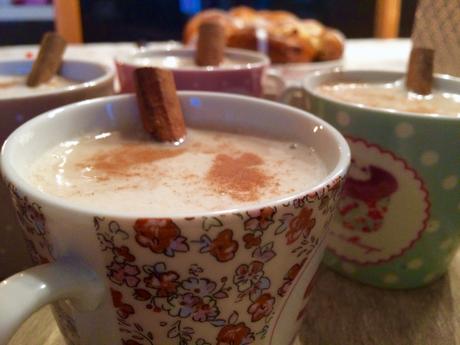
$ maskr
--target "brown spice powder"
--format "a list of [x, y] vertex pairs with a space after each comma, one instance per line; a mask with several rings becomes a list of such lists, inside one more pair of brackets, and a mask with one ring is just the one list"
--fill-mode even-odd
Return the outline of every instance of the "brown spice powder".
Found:
[[76, 165], [80, 168], [90, 167], [95, 173], [102, 173], [106, 176], [99, 176], [97, 180], [106, 180], [110, 178], [110, 176], [134, 176], [133, 168], [143, 164], [146, 164], [163, 159], [174, 157], [184, 153], [184, 149], [178, 148], [168, 148], [146, 147], [145, 145], [131, 144], [116, 148], [94, 155], [82, 163]]
[[215, 188], [218, 193], [224, 193], [229, 195], [234, 199], [241, 201], [253, 201], [259, 199], [260, 189], [268, 185], [273, 178], [264, 173], [261, 168], [264, 162], [262, 158], [256, 154], [244, 152], [238, 157], [232, 157], [226, 154], [219, 154], [215, 156], [213, 163], [207, 175], [207, 179], [211, 185]]

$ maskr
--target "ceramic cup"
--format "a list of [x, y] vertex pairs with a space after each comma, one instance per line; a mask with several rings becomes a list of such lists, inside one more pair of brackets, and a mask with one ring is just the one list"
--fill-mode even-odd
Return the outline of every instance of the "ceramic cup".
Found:
[[[269, 63], [269, 59], [264, 55], [253, 51], [237, 49], [225, 49], [225, 59], [238, 61], [238, 63], [226, 66], [210, 67], [211, 66], [201, 67], [196, 66], [186, 67], [177, 67], [177, 60], [183, 59], [194, 60], [195, 48], [178, 48], [158, 49], [154, 48], [141, 51], [134, 54], [117, 57], [115, 61], [120, 84], [121, 92], [125, 93], [134, 91], [133, 76], [133, 71], [139, 67], [153, 66], [169, 68], [173, 71], [177, 88], [180, 90], [195, 90], [225, 92], [249, 95], [258, 97], [262, 95], [262, 82], [265, 70]], [[149, 59], [162, 59], [162, 66], [153, 64]]]
[[134, 131], [143, 131], [134, 95], [123, 95], [78, 103], [45, 113], [16, 130], [5, 143], [2, 153], [2, 173], [8, 185], [35, 262], [43, 264], [9, 278], [0, 284], [0, 344], [5, 345], [14, 330], [34, 311], [44, 304], [53, 303], [54, 313], [68, 344], [95, 345], [150, 344], [173, 345], [179, 344], [248, 345], [291, 344], [298, 330], [303, 311], [310, 292], [310, 283], [322, 257], [326, 236], [325, 224], [331, 219], [350, 157], [349, 148], [344, 138], [329, 124], [301, 110], [267, 101], [235, 95], [197, 92], [178, 92], [188, 125], [229, 130], [243, 128], [252, 133], [310, 144], [326, 163], [328, 175], [314, 187], [286, 197], [264, 201], [249, 207], [199, 214], [186, 213], [146, 214], [131, 210], [121, 213], [113, 213], [100, 209], [87, 209], [42, 193], [25, 179], [26, 167], [47, 148], [90, 131], [108, 132], [121, 128]]
[[[451, 116], [414, 114], [353, 105], [319, 95], [315, 89], [322, 83], [351, 82], [387, 83], [404, 79], [403, 74], [394, 72], [364, 71], [336, 71], [313, 74], [303, 82], [303, 106], [339, 129], [346, 137], [352, 152], [352, 163], [337, 214], [331, 224], [331, 234], [325, 261], [328, 266], [349, 277], [371, 285], [386, 288], [414, 288], [428, 284], [445, 273], [459, 245], [460, 239], [460, 190], [458, 180], [460, 176], [460, 118]], [[445, 76], [435, 76], [434, 89], [460, 94], [460, 79]]]
[[[108, 95], [113, 93], [114, 72], [110, 68], [98, 63], [73, 60], [65, 60], [59, 73], [63, 76], [81, 82], [75, 85], [43, 91], [38, 91], [33, 95], [16, 95], [15, 97], [5, 98], [0, 97], [0, 145], [15, 128], [36, 115], [59, 106], [86, 99]], [[9, 194], [6, 188], [0, 183], [0, 201], [2, 205], [0, 209], [0, 280], [32, 264], [27, 253], [20, 229], [17, 223], [14, 210], [10, 202]], [[14, 60], [4, 60], [0, 62], [0, 75], [25, 75], [30, 71], [33, 61], [16, 59]]]

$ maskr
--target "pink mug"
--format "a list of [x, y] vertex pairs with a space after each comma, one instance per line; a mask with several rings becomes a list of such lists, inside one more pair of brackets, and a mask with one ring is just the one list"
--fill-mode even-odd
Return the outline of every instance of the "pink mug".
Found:
[[[133, 54], [115, 58], [115, 62], [122, 93], [134, 92], [133, 72], [136, 68], [150, 66], [168, 68], [173, 71], [177, 88], [181, 90], [192, 90], [225, 92], [249, 95], [258, 97], [262, 95], [262, 82], [265, 70], [269, 64], [269, 59], [265, 55], [252, 51], [237, 49], [225, 49], [225, 59], [236, 62], [217, 66], [193, 66], [195, 48], [170, 48], [162, 49], [154, 48], [137, 52]], [[187, 66], [181, 66], [181, 60], [188, 62]]]

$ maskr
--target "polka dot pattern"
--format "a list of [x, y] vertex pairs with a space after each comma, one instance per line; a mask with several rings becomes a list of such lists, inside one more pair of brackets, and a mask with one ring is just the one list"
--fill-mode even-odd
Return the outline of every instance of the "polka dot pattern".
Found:
[[[383, 225], [378, 233], [360, 234], [356, 236], [356, 240], [365, 243], [375, 241], [377, 247], [385, 249], [398, 242], [396, 226], [400, 217], [409, 220], [413, 225], [415, 219], [412, 211], [417, 211], [418, 221], [422, 213], [425, 217], [417, 229], [421, 229], [425, 223], [425, 228], [411, 246], [390, 259], [367, 265], [357, 264], [350, 260], [356, 257], [356, 262], [361, 262], [359, 249], [344, 242], [342, 250], [339, 241], [327, 255], [338, 261], [328, 261], [327, 265], [346, 276], [364, 283], [385, 288], [412, 288], [426, 285], [444, 273], [456, 252], [460, 241], [456, 236], [460, 230], [455, 224], [460, 224], [460, 172], [459, 168], [460, 146], [451, 144], [459, 141], [460, 121], [438, 121], [432, 118], [401, 116], [395, 116], [367, 109], [349, 107], [312, 96], [312, 105], [317, 115], [335, 126], [349, 141], [360, 140], [367, 143], [369, 147], [378, 146], [387, 151], [390, 156], [402, 158], [403, 165], [409, 167], [420, 182], [419, 187], [427, 192], [425, 198], [429, 203], [424, 207], [411, 201], [416, 195], [394, 166], [386, 165], [376, 158], [373, 150], [355, 150], [352, 146], [352, 155], [356, 162], [365, 167], [371, 163], [387, 170], [398, 180], [398, 190], [382, 203], [380, 208], [386, 212], [385, 224], [392, 224], [391, 236], [384, 233], [385, 229]], [[354, 220], [359, 216], [366, 217], [365, 221], [372, 223], [365, 206], [359, 204], [355, 210], [340, 215], [330, 224], [339, 232], [345, 221]], [[351, 195], [343, 204], [351, 207], [353, 198]], [[356, 178], [366, 177], [356, 172]], [[361, 185], [357, 183], [352, 187], [357, 189]], [[397, 203], [393, 201], [401, 196]], [[406, 230], [400, 227], [399, 231]]]
[[414, 135], [414, 128], [412, 125], [412, 124], [405, 122], [401, 122], [396, 126], [395, 131], [396, 136], [401, 139], [405, 139], [410, 137]]
[[336, 116], [336, 121], [340, 126], [345, 127], [349, 125], [351, 121], [350, 116], [344, 111], [339, 111]]
[[433, 166], [437, 164], [439, 160], [439, 155], [436, 151], [430, 150], [423, 152], [420, 159], [422, 164], [425, 166]]
[[383, 278], [383, 282], [386, 284], [394, 284], [398, 282], [399, 281], [399, 277], [396, 274], [392, 273], [387, 273]]
[[420, 268], [423, 264], [423, 260], [420, 258], [410, 260], [407, 264], [407, 267], [412, 270], [416, 270]]
[[446, 190], [450, 190], [454, 189], [457, 185], [458, 181], [458, 177], [454, 175], [452, 175], [443, 179], [442, 184], [442, 188]]

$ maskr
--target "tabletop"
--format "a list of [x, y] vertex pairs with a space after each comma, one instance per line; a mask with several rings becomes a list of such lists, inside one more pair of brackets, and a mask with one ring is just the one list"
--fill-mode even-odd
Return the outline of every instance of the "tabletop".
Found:
[[[377, 289], [351, 281], [321, 267], [317, 284], [312, 295], [300, 335], [301, 343], [305, 345], [449, 345], [460, 345], [460, 251], [454, 259], [448, 274], [436, 282], [427, 287], [409, 291], [393, 291]], [[343, 65], [346, 69], [375, 69], [404, 70], [410, 48], [410, 41], [406, 39], [386, 40], [365, 39], [365, 40], [348, 40]], [[64, 341], [51, 314], [50, 307], [45, 307], [32, 316], [22, 326], [8, 345], [64, 345]], [[133, 43], [70, 45], [65, 57], [97, 60], [113, 65], [113, 56], [128, 53], [137, 49]], [[0, 47], [0, 59], [25, 56], [36, 51], [36, 46]], [[176, 44], [173, 42], [166, 42], [159, 45]]]

